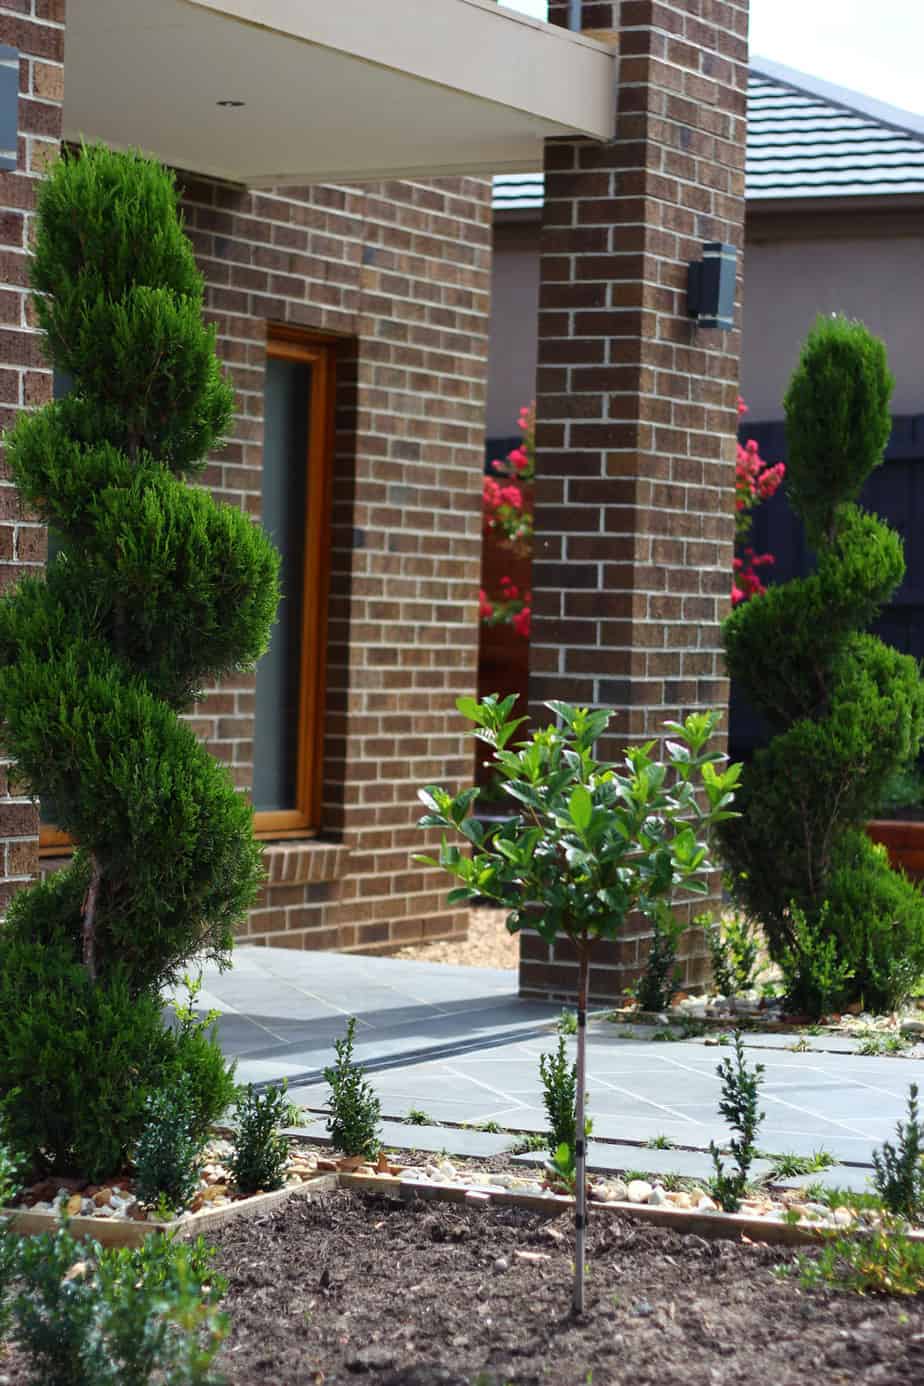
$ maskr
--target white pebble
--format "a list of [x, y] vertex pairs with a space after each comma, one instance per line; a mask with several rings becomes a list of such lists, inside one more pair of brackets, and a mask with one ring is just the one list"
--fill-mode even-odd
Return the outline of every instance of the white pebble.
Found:
[[633, 1180], [628, 1184], [627, 1193], [628, 1201], [633, 1203], [642, 1204], [649, 1202], [653, 1189], [651, 1184], [646, 1181], [640, 1180]]

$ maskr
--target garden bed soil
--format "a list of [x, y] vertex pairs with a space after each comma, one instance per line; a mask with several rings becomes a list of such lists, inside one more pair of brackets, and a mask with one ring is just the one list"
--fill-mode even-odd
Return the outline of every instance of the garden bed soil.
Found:
[[289, 1386], [508, 1386], [655, 1386], [733, 1386], [768, 1381], [777, 1386], [800, 1386], [819, 1373], [829, 1385], [905, 1386], [924, 1377], [924, 1297], [882, 1300], [800, 1289], [796, 1278], [778, 1279], [772, 1272], [793, 1253], [758, 1245], [711, 1241], [632, 1223], [616, 1215], [590, 1218], [587, 1314], [578, 1321], [570, 1316], [571, 1216], [547, 1217], [515, 1208], [471, 1208], [340, 1192], [217, 1232], [218, 1265], [231, 1284], [225, 1304], [232, 1326], [218, 1362], [230, 1386], [278, 1381]]

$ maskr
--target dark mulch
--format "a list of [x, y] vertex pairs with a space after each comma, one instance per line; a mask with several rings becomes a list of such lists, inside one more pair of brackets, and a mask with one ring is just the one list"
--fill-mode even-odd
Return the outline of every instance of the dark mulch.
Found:
[[[219, 1360], [231, 1384], [292, 1386], [508, 1386], [655, 1386], [755, 1386], [822, 1386], [858, 1383], [905, 1386], [924, 1380], [924, 1297], [891, 1300], [801, 1291], [795, 1279], [778, 1280], [771, 1271], [792, 1255], [783, 1249], [703, 1240], [601, 1214], [592, 1217], [589, 1235], [588, 1314], [579, 1322], [570, 1317], [571, 1228], [565, 1215], [554, 1221], [521, 1210], [401, 1201], [340, 1191], [309, 1204], [299, 1200], [260, 1220], [231, 1223], [215, 1237], [221, 1269], [229, 1280], [230, 1336]], [[523, 1261], [516, 1251], [548, 1254], [548, 1261]]]

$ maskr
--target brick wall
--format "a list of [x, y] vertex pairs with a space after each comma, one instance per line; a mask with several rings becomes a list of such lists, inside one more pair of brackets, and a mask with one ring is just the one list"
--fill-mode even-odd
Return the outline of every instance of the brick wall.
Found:
[[[455, 710], [455, 697], [475, 690], [490, 242], [489, 185], [460, 178], [359, 188], [316, 187], [261, 194], [187, 175], [182, 178], [185, 223], [205, 278], [207, 314], [218, 327], [218, 350], [238, 394], [231, 438], [203, 476], [215, 496], [260, 519], [266, 327], [278, 323], [331, 335], [339, 341], [325, 721], [322, 832], [317, 839], [266, 844], [268, 880], [240, 938], [254, 944], [300, 948], [387, 949], [411, 940], [465, 936], [468, 913], [447, 908], [445, 877], [410, 860], [427, 842], [417, 828], [417, 789], [427, 781], [470, 782], [473, 755]], [[254, 675], [239, 675], [208, 691], [190, 718], [197, 732], [245, 792], [252, 783]]]
[[[621, 4], [584, 2], [584, 27], [619, 30], [619, 92], [616, 137], [608, 146], [577, 140], [548, 141], [542, 238], [537, 416], [538, 464], [530, 702], [556, 698], [614, 709], [615, 742], [656, 736], [665, 720], [696, 709], [726, 706], [728, 690], [720, 653], [719, 622], [728, 609], [733, 541], [733, 468], [740, 333], [695, 329], [685, 313], [687, 266], [708, 239], [742, 244], [748, 0], [624, 0]], [[565, 944], [550, 950], [537, 935], [526, 935], [522, 944], [521, 991], [565, 996], [573, 991], [575, 969]], [[612, 1001], [639, 971], [647, 955], [644, 920], [616, 944], [601, 946], [590, 984], [595, 998]], [[692, 930], [683, 944], [688, 982], [705, 974], [702, 941]], [[566, 0], [551, 0], [552, 22], [567, 23]]]
[[[336, 334], [345, 345], [339, 359], [322, 839], [267, 847], [268, 884], [243, 936], [250, 942], [278, 946], [370, 949], [465, 933], [468, 915], [445, 907], [446, 878], [411, 863], [423, 844], [417, 788], [428, 781], [467, 782], [472, 772], [472, 745], [461, 737], [455, 697], [476, 688], [477, 612], [490, 257], [489, 184], [455, 177], [425, 184], [399, 183], [353, 188], [319, 187], [253, 194], [211, 181], [187, 178], [184, 199], [187, 227], [206, 278], [208, 311], [219, 327], [218, 349], [239, 392], [233, 438], [206, 475], [215, 495], [260, 515], [263, 372], [268, 321]], [[210, 692], [196, 711], [196, 726], [214, 754], [230, 763], [242, 788], [251, 783], [253, 676], [238, 678]]]
[[[26, 248], [29, 242], [36, 179], [49, 155], [57, 153], [60, 141], [64, 46], [64, 0], [0, 0], [0, 43], [19, 50], [18, 168], [0, 172], [0, 429], [10, 426], [20, 408], [39, 405], [51, 397], [51, 375], [42, 359], [27, 296]], [[38, 862], [38, 817], [33, 803], [19, 794], [7, 760], [0, 761], [0, 908], [4, 907], [12, 892], [35, 875]], [[0, 464], [0, 582], [5, 586], [40, 566], [45, 556], [45, 531], [22, 512], [16, 492]]]

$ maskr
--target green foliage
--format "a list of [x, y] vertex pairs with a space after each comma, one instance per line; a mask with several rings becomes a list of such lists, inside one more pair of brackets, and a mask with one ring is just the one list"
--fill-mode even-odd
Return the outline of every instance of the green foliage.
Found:
[[911, 1043], [899, 1034], [885, 1034], [872, 1030], [859, 1032], [860, 1044], [856, 1052], [863, 1056], [897, 1056], [906, 1053]]
[[0, 733], [27, 791], [52, 803], [56, 821], [79, 845], [70, 867], [16, 895], [0, 943], [0, 1011], [14, 1020], [0, 1032], [0, 1100], [18, 1091], [6, 1120], [27, 1155], [54, 1168], [109, 1175], [141, 1132], [146, 1099], [188, 1071], [201, 1129], [227, 1103], [230, 1079], [207, 1033], [191, 1030], [174, 1037], [156, 1020], [161, 987], [176, 980], [192, 955], [226, 963], [236, 927], [254, 900], [263, 874], [249, 806], [228, 773], [178, 718], [202, 689], [224, 675], [251, 670], [267, 644], [278, 596], [278, 557], [260, 527], [189, 483], [229, 421], [234, 397], [215, 356], [215, 333], [202, 321], [203, 285], [178, 215], [173, 175], [140, 155], [92, 147], [66, 154], [51, 170], [38, 191], [32, 275], [35, 311], [51, 362], [73, 380], [67, 399], [21, 416], [7, 439], [6, 461], [26, 507], [51, 527], [62, 543], [44, 581], [28, 577], [0, 597]]
[[[635, 909], [650, 913], [679, 888], [702, 894], [706, 891], [707, 847], [702, 838], [711, 825], [731, 815], [730, 806], [740, 767], [716, 768], [724, 757], [706, 749], [718, 719], [714, 714], [694, 714], [684, 724], [668, 723], [665, 761], [655, 758], [655, 741], [626, 749], [621, 765], [597, 762], [592, 747], [608, 727], [611, 715], [556, 702], [546, 704], [560, 722], [539, 730], [515, 749], [508, 749], [522, 719], [511, 718], [515, 698], [489, 697], [479, 704], [469, 697], [456, 700], [461, 712], [475, 723], [477, 736], [495, 748], [493, 761], [511, 804], [512, 817], [488, 828], [469, 814], [478, 789], [453, 795], [438, 786], [428, 786], [419, 793], [428, 811], [419, 825], [444, 832], [440, 856], [417, 859], [443, 868], [462, 883], [448, 895], [451, 903], [486, 897], [508, 909], [507, 929], [535, 928], [549, 942], [562, 932], [576, 939], [616, 938]], [[462, 835], [470, 852], [448, 842], [446, 832]], [[696, 797], [701, 788], [706, 806]]]
[[229, 424], [234, 394], [222, 374], [214, 352], [215, 330], [202, 322], [203, 283], [179, 217], [173, 175], [136, 153], [117, 153], [95, 145], [60, 159], [40, 187], [31, 278], [36, 291], [35, 310], [52, 360], [75, 379], [86, 410], [85, 435], [111, 443], [130, 457], [143, 449], [181, 473], [200, 469], [204, 455]]
[[874, 1176], [873, 1181], [884, 1205], [893, 1215], [915, 1222], [924, 1221], [924, 1128], [919, 1113], [917, 1084], [911, 1083], [907, 1107], [907, 1121], [896, 1125], [897, 1145], [886, 1140], [880, 1150], [873, 1151]]
[[283, 1187], [289, 1153], [289, 1141], [278, 1129], [285, 1124], [288, 1106], [285, 1082], [280, 1089], [271, 1084], [262, 1095], [257, 1093], [251, 1083], [241, 1095], [236, 1104], [236, 1132], [229, 1167], [234, 1184], [240, 1193], [247, 1195], [274, 1190]]
[[710, 1184], [711, 1194], [727, 1213], [737, 1212], [748, 1185], [751, 1164], [757, 1155], [756, 1136], [765, 1114], [759, 1110], [759, 1090], [763, 1082], [764, 1066], [758, 1063], [752, 1070], [747, 1064], [741, 1033], [736, 1031], [734, 1039], [735, 1058], [725, 1057], [717, 1066], [717, 1073], [722, 1082], [722, 1096], [717, 1109], [735, 1133], [729, 1143], [729, 1150], [735, 1162], [734, 1172], [727, 1172], [718, 1147], [711, 1141], [709, 1147], [716, 1173]]
[[220, 1012], [212, 1010], [199, 1017], [195, 1007], [202, 983], [201, 974], [194, 980], [186, 974], [183, 979], [187, 992], [186, 1002], [174, 1001], [173, 1006], [176, 1022], [172, 1029], [173, 1052], [165, 1074], [167, 1086], [183, 1084], [188, 1094], [187, 1117], [190, 1133], [195, 1140], [204, 1141], [213, 1126], [233, 1103], [237, 1094], [235, 1079], [236, 1062], [226, 1062], [217, 1038], [216, 1027]]
[[560, 1035], [576, 1035], [578, 1028], [577, 1012], [574, 1009], [564, 1008], [556, 1024], [556, 1029]]
[[330, 1114], [327, 1125], [334, 1147], [347, 1156], [361, 1156], [372, 1159], [377, 1155], [380, 1145], [378, 1134], [381, 1116], [381, 1103], [366, 1078], [364, 1068], [354, 1061], [353, 1055], [356, 1020], [350, 1017], [345, 1037], [335, 1042], [336, 1063], [324, 1069], [324, 1077], [331, 1089]]
[[[889, 430], [888, 398], [891, 386], [882, 345], [859, 324], [821, 318], [807, 341], [786, 401], [789, 446], [788, 491], [818, 551], [817, 572], [777, 586], [734, 610], [722, 628], [729, 673], [775, 734], [744, 773], [737, 804], [743, 815], [733, 826], [719, 825], [719, 838], [738, 902], [762, 924], [773, 961], [787, 963], [795, 981], [790, 1003], [820, 1012], [826, 1005], [862, 998], [867, 1006], [892, 1007], [902, 999], [924, 969], [924, 897], [864, 837], [861, 825], [876, 813], [887, 780], [916, 757], [924, 725], [924, 686], [916, 663], [865, 632], [905, 575], [901, 539], [886, 525], [853, 504], [865, 479], [880, 462]], [[826, 937], [834, 942], [829, 954], [820, 951]], [[804, 946], [814, 955], [799, 959]]]
[[146, 1124], [136, 1147], [134, 1160], [136, 1193], [141, 1202], [156, 1207], [163, 1199], [175, 1213], [185, 1209], [198, 1190], [200, 1165], [203, 1143], [190, 1132], [190, 1093], [189, 1082], [185, 1079], [148, 1099], [146, 1106]]
[[714, 981], [718, 992], [726, 997], [732, 997], [751, 990], [755, 986], [759, 945], [758, 930], [751, 920], [743, 917], [731, 916], [722, 921], [713, 921], [710, 915], [698, 915], [693, 922], [703, 928], [711, 962]]
[[808, 919], [795, 903], [790, 910], [792, 943], [783, 949], [779, 958], [788, 1004], [797, 1011], [815, 1015], [826, 1015], [845, 999], [853, 971], [846, 959], [839, 955], [837, 939], [828, 928], [829, 903], [825, 901], [816, 919]]
[[832, 530], [839, 506], [855, 501], [871, 470], [881, 464], [891, 430], [890, 400], [894, 384], [882, 341], [871, 335], [861, 323], [835, 316], [819, 317], [806, 340], [784, 400], [788, 450], [787, 487], [793, 508], [803, 517], [810, 542], [816, 547]]
[[[543, 1101], [549, 1123], [547, 1138], [549, 1151], [554, 1152], [564, 1144], [574, 1153], [576, 1136], [575, 1109], [577, 1073], [576, 1064], [568, 1064], [565, 1039], [560, 1035], [556, 1051], [550, 1054], [542, 1053], [539, 1060], [540, 1077], [543, 1090]], [[592, 1129], [592, 1121], [585, 1118], [585, 1136], [589, 1136]]]
[[674, 1148], [674, 1143], [666, 1134], [658, 1134], [646, 1142], [646, 1148], [653, 1149], [667, 1150]]
[[830, 1239], [816, 1256], [799, 1255], [796, 1265], [803, 1286], [808, 1289], [833, 1289], [861, 1294], [916, 1295], [924, 1292], [924, 1243], [913, 1241], [903, 1232], [901, 1224], [886, 1218], [881, 1225], [862, 1236], [837, 1236]]
[[[0, 1218], [0, 1351], [6, 1334], [10, 1311], [9, 1294], [16, 1268], [17, 1239], [8, 1232], [5, 1219]], [[10, 1207], [18, 1196], [20, 1170], [19, 1163], [6, 1148], [0, 1145], [0, 1209]]]
[[576, 1171], [575, 1148], [573, 1143], [562, 1142], [550, 1152], [550, 1156], [546, 1164], [546, 1170], [552, 1182], [564, 1185], [565, 1189], [573, 1192], [576, 1184]]
[[161, 998], [148, 992], [136, 997], [122, 974], [114, 969], [106, 986], [94, 985], [60, 934], [47, 940], [42, 950], [12, 926], [0, 930], [0, 1012], [5, 1018], [0, 1039], [0, 1094], [6, 1094], [0, 1124], [5, 1140], [37, 1167], [64, 1173], [81, 1172], [93, 1180], [110, 1179], [120, 1168], [145, 1127], [147, 1101], [155, 1094], [186, 1079], [190, 1133], [200, 1140], [231, 1100], [233, 1076], [207, 1027], [187, 1017], [174, 1030], [164, 1025]]
[[819, 1149], [810, 1156], [801, 1156], [794, 1153], [775, 1153], [759, 1152], [760, 1157], [771, 1161], [773, 1166], [767, 1178], [767, 1182], [773, 1183], [781, 1180], [799, 1177], [827, 1169], [837, 1164], [837, 1160], [825, 1150]]
[[17, 1251], [16, 1274], [20, 1289], [12, 1304], [12, 1341], [26, 1354], [35, 1386], [147, 1386], [167, 1381], [173, 1386], [217, 1386], [219, 1380], [210, 1367], [227, 1331], [227, 1322], [213, 1307], [222, 1285], [209, 1271], [210, 1256], [199, 1241], [195, 1246], [150, 1236], [141, 1249], [103, 1250], [94, 1243], [78, 1244], [63, 1226], [57, 1233], [22, 1239]]
[[667, 1007], [682, 978], [682, 971], [676, 964], [679, 943], [686, 926], [681, 920], [677, 919], [667, 904], [660, 902], [651, 912], [650, 921], [652, 930], [645, 972], [631, 987], [631, 993], [641, 1011], [658, 1012]]
[[174, 1056], [174, 1043], [163, 1023], [160, 1001], [153, 995], [134, 997], [125, 980], [115, 973], [106, 987], [94, 986], [65, 943], [52, 940], [41, 950], [4, 929], [0, 931], [0, 1013], [5, 1017], [0, 1044], [0, 1092], [8, 1096], [3, 1109], [4, 1139], [38, 1166], [64, 1173], [79, 1170], [95, 1181], [110, 1177], [119, 1169], [144, 1127], [146, 1098], [157, 1089]]
[[875, 813], [876, 818], [889, 818], [904, 809], [919, 809], [924, 802], [924, 772], [918, 764], [912, 766], [903, 766], [890, 777], [883, 788], [881, 798]]
[[408, 1111], [406, 1118], [407, 1123], [411, 1125], [422, 1126], [434, 1125], [433, 1119], [424, 1111], [421, 1109], [411, 1107]]
[[525, 1133], [518, 1137], [516, 1144], [511, 1149], [511, 1154], [521, 1154], [537, 1152], [548, 1149], [548, 1140], [546, 1134], [536, 1133]]

